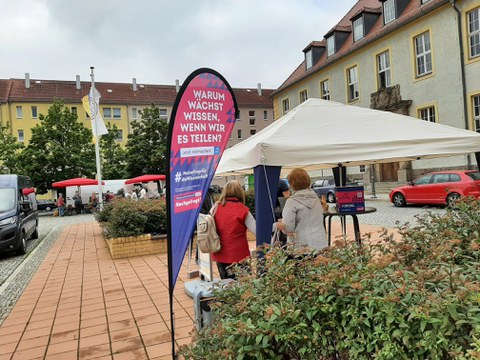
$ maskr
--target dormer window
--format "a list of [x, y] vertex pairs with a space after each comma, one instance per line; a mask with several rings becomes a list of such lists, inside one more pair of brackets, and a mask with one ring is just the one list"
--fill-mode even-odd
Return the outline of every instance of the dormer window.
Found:
[[306, 68], [309, 69], [313, 66], [313, 50], [311, 49], [305, 53], [305, 56]]
[[335, 52], [335, 48], [334, 35], [333, 35], [327, 38], [327, 56], [330, 56], [334, 54]]
[[392, 21], [396, 19], [395, 0], [386, 0], [383, 4], [384, 24], [387, 24]]
[[357, 19], [353, 21], [353, 38], [354, 42], [359, 40], [363, 38], [364, 36], [364, 21], [363, 16], [362, 16]]

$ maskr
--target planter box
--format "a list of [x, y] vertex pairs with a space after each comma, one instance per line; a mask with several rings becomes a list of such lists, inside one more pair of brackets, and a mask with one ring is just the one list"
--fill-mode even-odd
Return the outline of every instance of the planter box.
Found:
[[144, 234], [145, 235], [115, 238], [105, 238], [112, 258], [117, 259], [137, 256], [167, 253], [167, 235], [158, 235]]

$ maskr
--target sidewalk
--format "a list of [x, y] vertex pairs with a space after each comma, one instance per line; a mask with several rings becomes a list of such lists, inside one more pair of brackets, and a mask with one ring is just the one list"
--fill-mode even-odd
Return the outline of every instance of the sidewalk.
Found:
[[[167, 255], [152, 255], [126, 259], [112, 260], [98, 223], [84, 223], [66, 227], [49, 252], [9, 315], [0, 327], [0, 360], [27, 359], [116, 359], [171, 359], [171, 346], [168, 288]], [[192, 299], [184, 292], [184, 281], [191, 281], [187, 276], [187, 261], [184, 261], [174, 292], [175, 336], [177, 346], [190, 342], [194, 315]], [[379, 231], [380, 227], [361, 224], [362, 233]], [[340, 232], [340, 223], [332, 222], [332, 239]], [[352, 229], [347, 230], [352, 235]]]

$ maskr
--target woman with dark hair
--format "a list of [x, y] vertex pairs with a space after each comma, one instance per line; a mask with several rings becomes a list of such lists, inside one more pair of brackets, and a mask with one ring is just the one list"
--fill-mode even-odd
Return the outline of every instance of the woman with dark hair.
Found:
[[213, 210], [217, 232], [220, 238], [221, 246], [221, 250], [212, 254], [212, 259], [216, 261], [218, 270], [222, 279], [229, 278], [234, 278], [234, 275], [227, 271], [228, 267], [245, 259], [250, 257], [250, 252], [247, 237], [247, 229], [256, 235], [256, 222], [245, 203], [245, 194], [243, 189], [238, 181], [229, 181], [225, 186], [222, 191], [219, 201], [215, 203]]
[[287, 178], [292, 191], [292, 195], [287, 200], [282, 213], [282, 219], [275, 224], [278, 228], [287, 234], [287, 243], [292, 243], [296, 246], [307, 246], [313, 249], [321, 249], [328, 246], [325, 229], [323, 225], [323, 207], [320, 200], [314, 191], [310, 189], [311, 178], [304, 169], [296, 168], [291, 171]]

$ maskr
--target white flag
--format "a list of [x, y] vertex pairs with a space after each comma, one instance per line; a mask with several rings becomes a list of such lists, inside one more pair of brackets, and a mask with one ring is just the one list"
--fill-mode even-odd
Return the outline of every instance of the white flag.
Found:
[[[94, 136], [100, 136], [108, 133], [106, 126], [102, 117], [100, 113], [99, 102], [101, 96], [97, 89], [93, 86], [92, 86], [89, 93], [88, 98], [88, 106], [90, 111], [86, 109], [89, 114], [91, 118], [92, 124], [92, 131]], [[85, 96], [83, 100], [84, 108], [86, 108], [86, 101]]]

